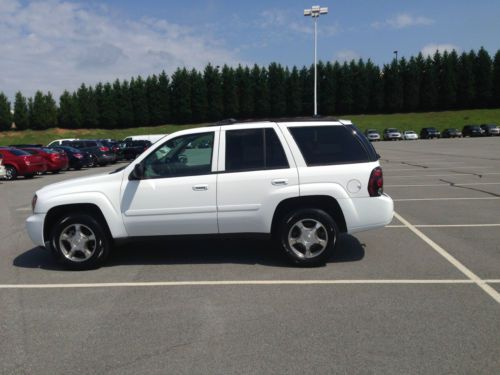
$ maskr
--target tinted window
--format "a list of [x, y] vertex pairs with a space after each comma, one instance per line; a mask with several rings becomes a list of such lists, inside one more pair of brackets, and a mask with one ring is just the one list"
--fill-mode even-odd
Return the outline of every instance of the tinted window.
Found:
[[375, 161], [379, 159], [379, 157], [372, 144], [361, 132], [354, 124], [350, 125], [347, 125], [347, 128], [354, 132], [354, 136], [358, 138], [358, 140], [362, 143], [363, 147], [367, 153], [371, 161]]
[[22, 156], [31, 155], [27, 152], [22, 150], [16, 149], [9, 149], [10, 153], [16, 156]]
[[367, 153], [361, 143], [353, 132], [344, 126], [308, 126], [306, 127], [290, 127], [289, 129], [299, 148], [308, 166], [327, 165], [335, 164], [369, 162]]
[[268, 169], [289, 168], [287, 159], [281, 143], [274, 129], [270, 128], [252, 129], [232, 130], [226, 131], [226, 155], [225, 159], [226, 167], [226, 171], [231, 172]]
[[145, 170], [144, 178], [160, 178], [199, 175], [207, 174], [211, 173], [212, 156], [214, 132], [193, 134], [178, 137], [170, 140], [165, 143], [148, 156], [143, 162]]

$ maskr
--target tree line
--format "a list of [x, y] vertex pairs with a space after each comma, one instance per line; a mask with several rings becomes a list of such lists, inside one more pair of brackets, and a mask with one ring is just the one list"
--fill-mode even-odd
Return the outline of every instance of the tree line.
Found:
[[[169, 77], [165, 72], [145, 78], [139, 76], [128, 80], [100, 83], [94, 86], [81, 85], [75, 92], [64, 91], [57, 105], [51, 93], [36, 92], [33, 98], [25, 98], [20, 91], [15, 96], [12, 115], [8, 98], [0, 92], [0, 130], [8, 130], [14, 121], [17, 129], [78, 128], [125, 128], [172, 123], [198, 123], [216, 121], [226, 118], [252, 118], [308, 116], [313, 112], [313, 67], [289, 68], [272, 62], [268, 67], [257, 66], [220, 67], [209, 64], [202, 70], [179, 68]], [[370, 60], [318, 63], [318, 112], [323, 115], [428, 111], [500, 107], [500, 49], [492, 59], [486, 49], [482, 48], [477, 52], [473, 50], [458, 55], [456, 51], [441, 53], [437, 51], [432, 57], [419, 54], [408, 59], [402, 58], [380, 67]]]

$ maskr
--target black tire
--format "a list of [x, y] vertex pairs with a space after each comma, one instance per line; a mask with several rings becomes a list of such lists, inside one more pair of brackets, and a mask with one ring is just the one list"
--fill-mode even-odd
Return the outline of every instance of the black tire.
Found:
[[17, 179], [18, 175], [17, 169], [14, 166], [8, 165], [5, 166], [6, 172], [5, 180], [13, 180]]
[[[306, 267], [311, 267], [323, 265], [330, 259], [335, 249], [339, 232], [338, 228], [332, 217], [322, 210], [313, 208], [306, 208], [293, 211], [285, 215], [281, 221], [276, 238], [279, 239], [279, 243], [287, 258], [295, 265]], [[314, 236], [321, 239], [327, 243], [320, 252], [321, 245], [315, 244], [311, 246], [311, 252], [310, 256], [306, 257], [305, 247], [298, 243], [292, 246], [290, 243], [289, 236], [293, 237], [294, 231], [299, 230], [295, 224], [301, 223], [308, 229], [314, 230], [315, 222], [320, 223], [322, 227], [315, 231]], [[313, 252], [317, 252], [316, 256]]]
[[23, 178], [28, 179], [32, 179], [34, 176], [34, 174], [28, 174], [23, 176], [25, 177]]
[[59, 174], [60, 172], [60, 170], [56, 170], [52, 171], [52, 174]]
[[[111, 250], [111, 239], [105, 225], [90, 215], [80, 214], [68, 214], [56, 223], [52, 229], [49, 238], [50, 248], [59, 263], [68, 269], [77, 270], [86, 270], [98, 268], [103, 265]], [[91, 254], [87, 259], [73, 260], [66, 256], [61, 244], [65, 248], [66, 252], [70, 244], [61, 239], [63, 232], [71, 231], [71, 228], [75, 225], [80, 225], [82, 228], [80, 232], [87, 236], [92, 233], [87, 230], [90, 229], [93, 233], [95, 240], [86, 242], [83, 246], [92, 243], [87, 248], [91, 247]], [[83, 251], [79, 250], [80, 258], [85, 258]]]

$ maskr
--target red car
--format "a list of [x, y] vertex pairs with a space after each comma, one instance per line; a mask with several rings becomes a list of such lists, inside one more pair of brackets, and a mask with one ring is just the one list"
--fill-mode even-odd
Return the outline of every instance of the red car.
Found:
[[0, 155], [3, 159], [3, 163], [6, 169], [6, 180], [14, 180], [19, 176], [23, 176], [26, 178], [32, 178], [37, 172], [45, 172], [47, 169], [47, 165], [43, 157], [36, 155], [32, 155], [24, 150], [8, 147], [0, 147]]
[[50, 148], [44, 147], [21, 147], [19, 148], [33, 155], [37, 155], [43, 157], [47, 165], [47, 171], [54, 173], [58, 173], [62, 170], [68, 169], [69, 164], [69, 160], [66, 153], [55, 150]]

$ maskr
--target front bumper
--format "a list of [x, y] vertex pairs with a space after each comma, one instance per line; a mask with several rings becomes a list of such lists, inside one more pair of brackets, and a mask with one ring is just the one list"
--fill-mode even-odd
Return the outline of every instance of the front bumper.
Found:
[[27, 218], [25, 223], [28, 234], [30, 238], [35, 245], [45, 247], [44, 237], [43, 232], [43, 228], [46, 214], [34, 214]]

